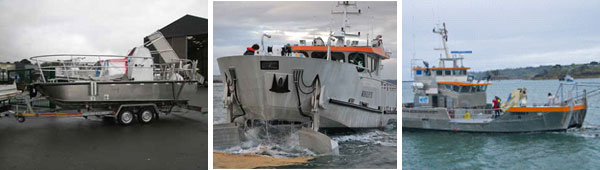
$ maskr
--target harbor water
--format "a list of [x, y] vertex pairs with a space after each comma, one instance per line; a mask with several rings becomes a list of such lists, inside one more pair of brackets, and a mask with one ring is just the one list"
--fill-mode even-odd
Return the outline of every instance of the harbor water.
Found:
[[[439, 131], [407, 130], [402, 130], [402, 163], [403, 169], [575, 169], [597, 169], [600, 164], [600, 115], [600, 96], [588, 97], [588, 110], [583, 129], [571, 129], [565, 132], [500, 133], [472, 133]], [[547, 102], [547, 93], [555, 94], [560, 83], [558, 80], [504, 80], [502, 81], [493, 81], [487, 90], [487, 100], [490, 104], [494, 96], [499, 96], [504, 103], [511, 91], [520, 88], [527, 88], [528, 104]], [[402, 103], [412, 102], [413, 96], [411, 86], [412, 82], [402, 82]], [[575, 82], [593, 82], [600, 83], [600, 79], [580, 79]]]
[[[273, 168], [334, 168], [338, 169], [351, 168], [362, 168], [395, 169], [397, 164], [397, 154], [396, 150], [397, 144], [396, 126], [392, 125], [384, 128], [380, 130], [376, 129], [362, 130], [350, 132], [338, 132], [329, 136], [339, 143], [339, 155], [331, 156], [319, 156], [311, 160], [304, 164], [291, 166], [275, 167]], [[281, 129], [251, 129], [246, 132], [246, 136], [250, 136], [251, 140], [234, 147], [223, 150], [215, 150], [215, 152], [223, 152], [237, 154], [251, 154], [266, 155], [274, 157], [316, 156], [312, 152], [298, 147], [297, 134], [292, 132], [286, 133], [275, 133], [278, 131], [286, 131]], [[226, 123], [226, 111], [223, 107], [223, 91], [224, 85], [221, 83], [214, 83], [213, 94], [213, 106], [214, 110], [213, 118], [214, 124], [222, 123]]]

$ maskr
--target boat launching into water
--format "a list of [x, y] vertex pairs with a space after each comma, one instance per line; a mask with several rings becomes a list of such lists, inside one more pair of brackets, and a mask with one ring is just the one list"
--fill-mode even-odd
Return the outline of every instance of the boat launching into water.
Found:
[[[559, 86], [556, 94], [560, 94], [556, 101], [540, 104], [527, 105], [523, 99], [526, 94], [526, 89], [516, 89], [501, 107], [494, 109], [492, 104], [486, 103], [486, 92], [487, 86], [492, 85], [488, 78], [477, 80], [467, 74], [468, 67], [462, 66], [463, 55], [471, 51], [450, 51], [446, 43], [447, 31], [444, 24], [442, 28], [436, 28], [432, 31], [441, 36], [445, 56], [440, 58], [439, 67], [429, 67], [428, 63], [424, 61], [424, 67], [411, 67], [414, 77], [412, 85], [412, 90], [415, 99], [410, 103], [404, 103], [402, 109], [402, 127], [406, 129], [419, 129], [472, 132], [518, 132], [551, 131], [565, 130], [569, 128], [581, 128], [587, 113], [587, 98], [599, 94], [600, 85], [595, 83], [564, 83]], [[446, 62], [452, 62], [451, 66], [446, 66]]]
[[[344, 1], [337, 4], [343, 11], [333, 11], [332, 14], [341, 14], [343, 18], [341, 29], [332, 33], [324, 40], [320, 37], [312, 40], [312, 45], [307, 45], [307, 40], [300, 40], [300, 44], [284, 46], [281, 51], [274, 52], [272, 47], [263, 47], [254, 55], [245, 55], [221, 57], [217, 60], [225, 86], [224, 99], [227, 110], [228, 123], [234, 123], [240, 126], [251, 126], [253, 122], [258, 121], [274, 124], [297, 125], [316, 131], [320, 129], [339, 128], [345, 129], [366, 128], [378, 128], [396, 122], [396, 85], [385, 81], [381, 79], [382, 60], [389, 59], [391, 55], [383, 50], [383, 40], [381, 35], [377, 36], [365, 45], [359, 45], [357, 41], [346, 41], [346, 37], [359, 37], [361, 33], [350, 33], [347, 15], [361, 15], [360, 9], [355, 11], [356, 3]], [[271, 36], [265, 34], [262, 38]], [[325, 143], [330, 144], [327, 139]]]

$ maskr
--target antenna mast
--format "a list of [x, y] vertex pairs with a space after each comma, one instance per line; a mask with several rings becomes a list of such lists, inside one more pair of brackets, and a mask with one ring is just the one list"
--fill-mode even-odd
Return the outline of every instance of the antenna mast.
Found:
[[353, 15], [357, 15], [361, 14], [361, 10], [359, 9], [356, 11], [350, 11], [349, 12], [348, 7], [352, 7], [357, 8], [356, 6], [356, 2], [350, 3], [352, 2], [346, 1], [341, 1], [343, 2], [338, 2], [336, 6], [337, 7], [344, 6], [343, 11], [334, 11], [332, 10], [331, 14], [342, 14], [343, 18], [342, 25], [340, 31], [336, 31], [333, 36], [337, 39], [336, 42], [336, 46], [344, 46], [345, 40], [345, 36], [353, 36], [357, 37], [360, 36], [360, 32], [356, 33], [358, 34], [347, 33], [348, 29], [348, 28], [352, 27], [349, 24], [348, 16], [349, 14]]

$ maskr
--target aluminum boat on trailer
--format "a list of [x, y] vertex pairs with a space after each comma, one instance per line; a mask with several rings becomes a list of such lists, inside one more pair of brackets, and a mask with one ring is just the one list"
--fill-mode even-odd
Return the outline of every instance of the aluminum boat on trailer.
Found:
[[[159, 113], [169, 114], [175, 106], [186, 106], [189, 99], [182, 98], [182, 92], [186, 87], [195, 86], [203, 82], [202, 76], [197, 73], [197, 61], [181, 59], [177, 56], [160, 32], [154, 32], [152, 41], [144, 46], [136, 47], [125, 56], [109, 55], [49, 55], [32, 57], [31, 59], [38, 67], [39, 81], [32, 84], [30, 91], [31, 98], [37, 96], [37, 92], [64, 110], [77, 110], [81, 112], [64, 114], [46, 113], [36, 113], [30, 106], [31, 101], [27, 98], [28, 112], [14, 114], [20, 121], [24, 121], [24, 117], [29, 116], [37, 117], [47, 115], [53, 116], [59, 115], [115, 117], [117, 122], [124, 125], [130, 125], [136, 116], [141, 123], [148, 123], [158, 118]], [[159, 64], [153, 62], [152, 53], [158, 54], [167, 63]], [[151, 51], [146, 47], [151, 45], [157, 51]]]
[[[445, 25], [441, 28], [435, 28], [433, 32], [439, 34], [442, 38], [443, 50], [446, 57], [440, 58], [439, 67], [429, 67], [428, 62], [423, 62], [425, 67], [412, 67], [414, 79], [412, 86], [412, 91], [414, 95], [413, 103], [404, 103], [402, 109], [402, 127], [406, 129], [421, 129], [455, 131], [482, 132], [521, 132], [565, 130], [569, 128], [582, 126], [587, 112], [587, 97], [598, 94], [600, 88], [599, 84], [585, 83], [566, 83], [559, 86], [556, 94], [562, 94], [556, 102], [552, 102], [527, 106], [520, 102], [520, 98], [525, 89], [514, 90], [510, 98], [498, 109], [493, 109], [491, 104], [486, 103], [486, 90], [488, 85], [493, 85], [488, 80], [473, 80], [472, 76], [467, 75], [468, 68], [462, 65], [463, 55], [471, 51], [450, 51], [446, 43], [447, 31]], [[588, 91], [579, 91], [580, 87], [593, 88]], [[495, 110], [499, 110], [499, 116], [494, 116]], [[452, 62], [451, 66], [445, 66], [446, 62]]]

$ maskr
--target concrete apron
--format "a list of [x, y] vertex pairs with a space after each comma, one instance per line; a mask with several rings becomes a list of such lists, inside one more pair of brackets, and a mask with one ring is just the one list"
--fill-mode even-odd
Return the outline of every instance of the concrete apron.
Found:
[[[308, 128], [301, 128], [298, 133], [299, 137], [298, 137], [300, 147], [306, 148], [318, 155], [339, 155], [339, 150], [338, 143], [326, 135]], [[213, 127], [213, 149], [226, 149], [241, 144], [243, 137], [241, 132], [242, 130], [240, 126], [238, 126], [234, 123], [226, 123], [222, 124], [215, 124]]]

